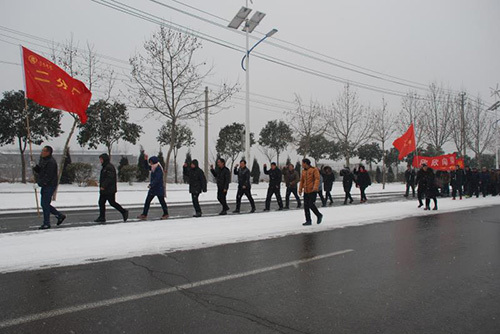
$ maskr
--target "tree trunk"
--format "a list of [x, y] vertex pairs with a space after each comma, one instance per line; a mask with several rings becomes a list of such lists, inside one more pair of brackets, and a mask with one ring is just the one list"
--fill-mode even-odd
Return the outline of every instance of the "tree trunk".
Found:
[[386, 179], [386, 163], [385, 165], [386, 155], [384, 143], [382, 143], [383, 157], [382, 164], [383, 162], [382, 175], [383, 189], [385, 189]]
[[177, 185], [178, 181], [178, 172], [177, 159], [177, 155], [178, 151], [176, 150], [174, 150], [174, 171], [175, 179], [174, 181]]
[[345, 156], [346, 162], [346, 166], [350, 166], [350, 156], [348, 155]]
[[22, 170], [21, 168], [22, 176], [22, 183], [26, 184], [26, 163], [24, 153], [25, 150], [23, 150], [21, 138], [18, 137], [20, 153], [21, 153], [21, 164]]
[[69, 143], [75, 130], [76, 126], [78, 122], [78, 118], [74, 116], [74, 122], [71, 129], [67, 139], [64, 147], [62, 156], [58, 172], [58, 178], [57, 187], [53, 195], [53, 200], [55, 201], [57, 197], [58, 188], [63, 171], [65, 159], [66, 159], [68, 147], [69, 147]]
[[278, 169], [280, 165], [279, 162], [279, 153], [280, 153], [278, 149], [277, 152], [277, 160], [276, 162], [277, 164]]

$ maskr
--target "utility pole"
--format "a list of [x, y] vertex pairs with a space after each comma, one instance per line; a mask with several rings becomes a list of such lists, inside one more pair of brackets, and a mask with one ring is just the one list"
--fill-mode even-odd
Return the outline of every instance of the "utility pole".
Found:
[[208, 156], [208, 116], [208, 87], [205, 87], [205, 135], [204, 160], [204, 169], [205, 177], [209, 178], [208, 177], [208, 173], [209, 169], [207, 168], [209, 167]]
[[465, 160], [466, 151], [466, 147], [465, 130], [465, 110], [464, 112], [465, 106], [465, 96], [466, 94], [467, 93], [463, 92], [459, 94], [461, 98], [461, 150], [462, 156]]

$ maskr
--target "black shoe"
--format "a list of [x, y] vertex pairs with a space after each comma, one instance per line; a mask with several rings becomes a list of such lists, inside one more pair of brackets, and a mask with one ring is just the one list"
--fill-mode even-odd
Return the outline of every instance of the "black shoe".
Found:
[[430, 207], [425, 207], [424, 210], [430, 210]]
[[60, 214], [57, 218], [57, 226], [61, 225], [64, 220], [66, 219], [66, 215], [62, 214]]
[[317, 220], [317, 223], [318, 225], [321, 224], [323, 216], [324, 215], [320, 215]]
[[202, 213], [201, 212], [198, 212], [194, 215], [192, 216], [197, 218], [202, 216]]
[[266, 212], [271, 210], [267, 208], [266, 208], [262, 211]]
[[353, 203], [353, 199], [350, 199], [350, 202], [348, 203], [352, 204]]
[[438, 210], [437, 206], [432, 209], [434, 210]]
[[235, 214], [240, 213], [240, 211], [241, 210], [237, 209], [232, 212]]
[[129, 212], [130, 211], [126, 210], [122, 213], [123, 219], [123, 221], [126, 222], [128, 220]]
[[344, 201], [343, 205], [347, 205], [347, 201]]
[[297, 207], [299, 210], [301, 208], [301, 204], [298, 204]]
[[424, 205], [422, 204], [420, 204], [419, 203], [418, 208], [420, 208]]
[[227, 211], [225, 210], [224, 210], [220, 212], [219, 215], [227, 215]]
[[332, 206], [333, 205], [333, 201], [332, 200], [329, 204], [329, 206]]
[[306, 222], [301, 225], [305, 226], [309, 226], [313, 224], [310, 222]]
[[285, 206], [284, 209], [289, 210], [289, 206]]
[[39, 230], [43, 230], [50, 229], [51, 227], [50, 225], [44, 224], [40, 226], [39, 229]]
[[105, 223], [106, 221], [106, 219], [101, 217], [99, 217], [95, 220], [94, 221], [94, 222], [99, 223]]
[[252, 208], [250, 212], [251, 213], [255, 213], [256, 209], [254, 208]]
[[283, 207], [279, 207], [278, 210], [278, 211], [282, 211], [283, 209]]

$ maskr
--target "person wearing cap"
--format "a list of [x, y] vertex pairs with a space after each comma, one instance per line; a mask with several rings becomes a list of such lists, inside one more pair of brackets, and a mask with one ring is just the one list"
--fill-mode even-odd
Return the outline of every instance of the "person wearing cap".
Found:
[[227, 204], [227, 199], [226, 201], [227, 194], [231, 180], [231, 173], [229, 169], [225, 165], [225, 161], [223, 158], [217, 159], [217, 171], [212, 164], [210, 167], [211, 174], [216, 178], [217, 187], [218, 191], [217, 194], [217, 198], [219, 202], [222, 206], [222, 210], [218, 215], [226, 215], [229, 210], [229, 206]]
[[416, 175], [417, 193], [418, 202], [419, 202], [418, 208], [422, 207], [424, 205], [423, 201], [425, 194], [425, 190], [426, 186], [425, 184], [424, 173], [425, 175], [424, 167], [428, 167], [427, 166], [424, 162], [421, 166], [420, 170], [418, 171]]
[[232, 213], [240, 213], [241, 201], [243, 194], [247, 197], [251, 205], [251, 209], [250, 213], [254, 213], [256, 209], [254, 200], [251, 194], [250, 172], [246, 165], [246, 160], [242, 159], [239, 165], [240, 166], [236, 165], [234, 169], [234, 174], [238, 176], [238, 188], [236, 200], [236, 208]]
[[205, 175], [203, 171], [199, 167], [198, 160], [195, 159], [191, 161], [190, 166], [186, 163], [184, 163], [183, 168], [183, 172], [184, 176], [188, 179], [189, 185], [189, 191], [191, 195], [192, 199], [193, 206], [195, 210], [195, 214], [192, 216], [197, 218], [202, 216], [202, 212], [201, 207], [199, 203], [199, 196], [202, 192], [207, 193], [207, 183]]
[[295, 166], [290, 162], [283, 172], [286, 188], [285, 209], [289, 209], [289, 205], [290, 195], [293, 194], [296, 199], [297, 203], [297, 208], [301, 208], [301, 201], [297, 191], [297, 186], [300, 180], [300, 176], [299, 172], [295, 168]]
[[311, 161], [306, 158], [302, 160], [302, 167], [303, 169], [300, 182], [299, 191], [300, 195], [304, 194], [304, 209], [306, 221], [303, 225], [305, 226], [312, 225], [311, 217], [310, 213], [311, 209], [317, 218], [317, 224], [321, 224], [323, 216], [319, 211], [315, 204], [316, 198], [319, 191], [320, 179], [320, 175], [319, 170], [311, 165]]
[[269, 184], [265, 203], [265, 207], [264, 211], [270, 211], [270, 204], [272, 196], [275, 195], [278, 203], [279, 209], [277, 210], [283, 210], [283, 205], [282, 198], [280, 192], [282, 177], [282, 173], [275, 162], [272, 162], [270, 171], [267, 168], [267, 164], [263, 165], [264, 174], [269, 175]]
[[350, 170], [348, 166], [347, 166], [340, 172], [340, 176], [344, 177], [343, 178], [342, 181], [345, 194], [344, 206], [345, 205], [347, 205], [348, 198], [350, 204], [354, 201], [350, 193], [354, 182], [354, 176], [352, 172]]
[[150, 170], [150, 182], [148, 186], [149, 190], [146, 198], [142, 214], [137, 217], [142, 220], [147, 220], [148, 213], [152, 200], [157, 197], [163, 210], [163, 214], [160, 219], [167, 219], [169, 215], [167, 205], [165, 201], [165, 189], [163, 183], [163, 169], [159, 161], [158, 157], [153, 156], [148, 159], [148, 155], [145, 155], [144, 163], [146, 168]]
[[100, 174], [100, 178], [99, 185], [100, 189], [99, 204], [99, 209], [100, 213], [98, 218], [94, 221], [101, 224], [106, 222], [105, 214], [106, 210], [106, 202], [109, 202], [109, 204], [121, 213], [123, 218], [124, 222], [127, 221], [129, 212], [125, 209], [119, 204], [115, 200], [117, 189], [117, 174], [115, 168], [111, 162], [108, 154], [104, 153], [99, 156], [100, 164], [101, 162], [102, 168]]

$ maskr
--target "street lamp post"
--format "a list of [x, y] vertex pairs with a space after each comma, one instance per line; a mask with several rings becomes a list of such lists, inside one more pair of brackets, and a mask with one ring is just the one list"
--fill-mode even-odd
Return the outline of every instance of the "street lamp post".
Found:
[[498, 122], [499, 122], [497, 109], [500, 108], [500, 101], [498, 101], [486, 110], [491, 111], [495, 111], [495, 115], [497, 119], [494, 123], [495, 125], [495, 168], [498, 169], [499, 167], [499, 139], [498, 126]]
[[277, 29], [273, 29], [269, 32], [251, 48], [249, 48], [249, 35], [257, 26], [266, 14], [258, 11], [254, 13], [251, 19], [247, 19], [252, 9], [248, 9], [248, 0], [246, 2], [247, 7], [242, 7], [240, 10], [229, 24], [228, 27], [235, 29], [238, 29], [243, 22], [245, 23], [243, 29], [245, 31], [246, 39], [246, 51], [244, 57], [242, 58], [241, 65], [246, 74], [246, 82], [245, 125], [245, 158], [249, 164], [250, 162], [250, 66], [249, 57], [252, 50], [267, 38], [273, 36], [277, 31]]

